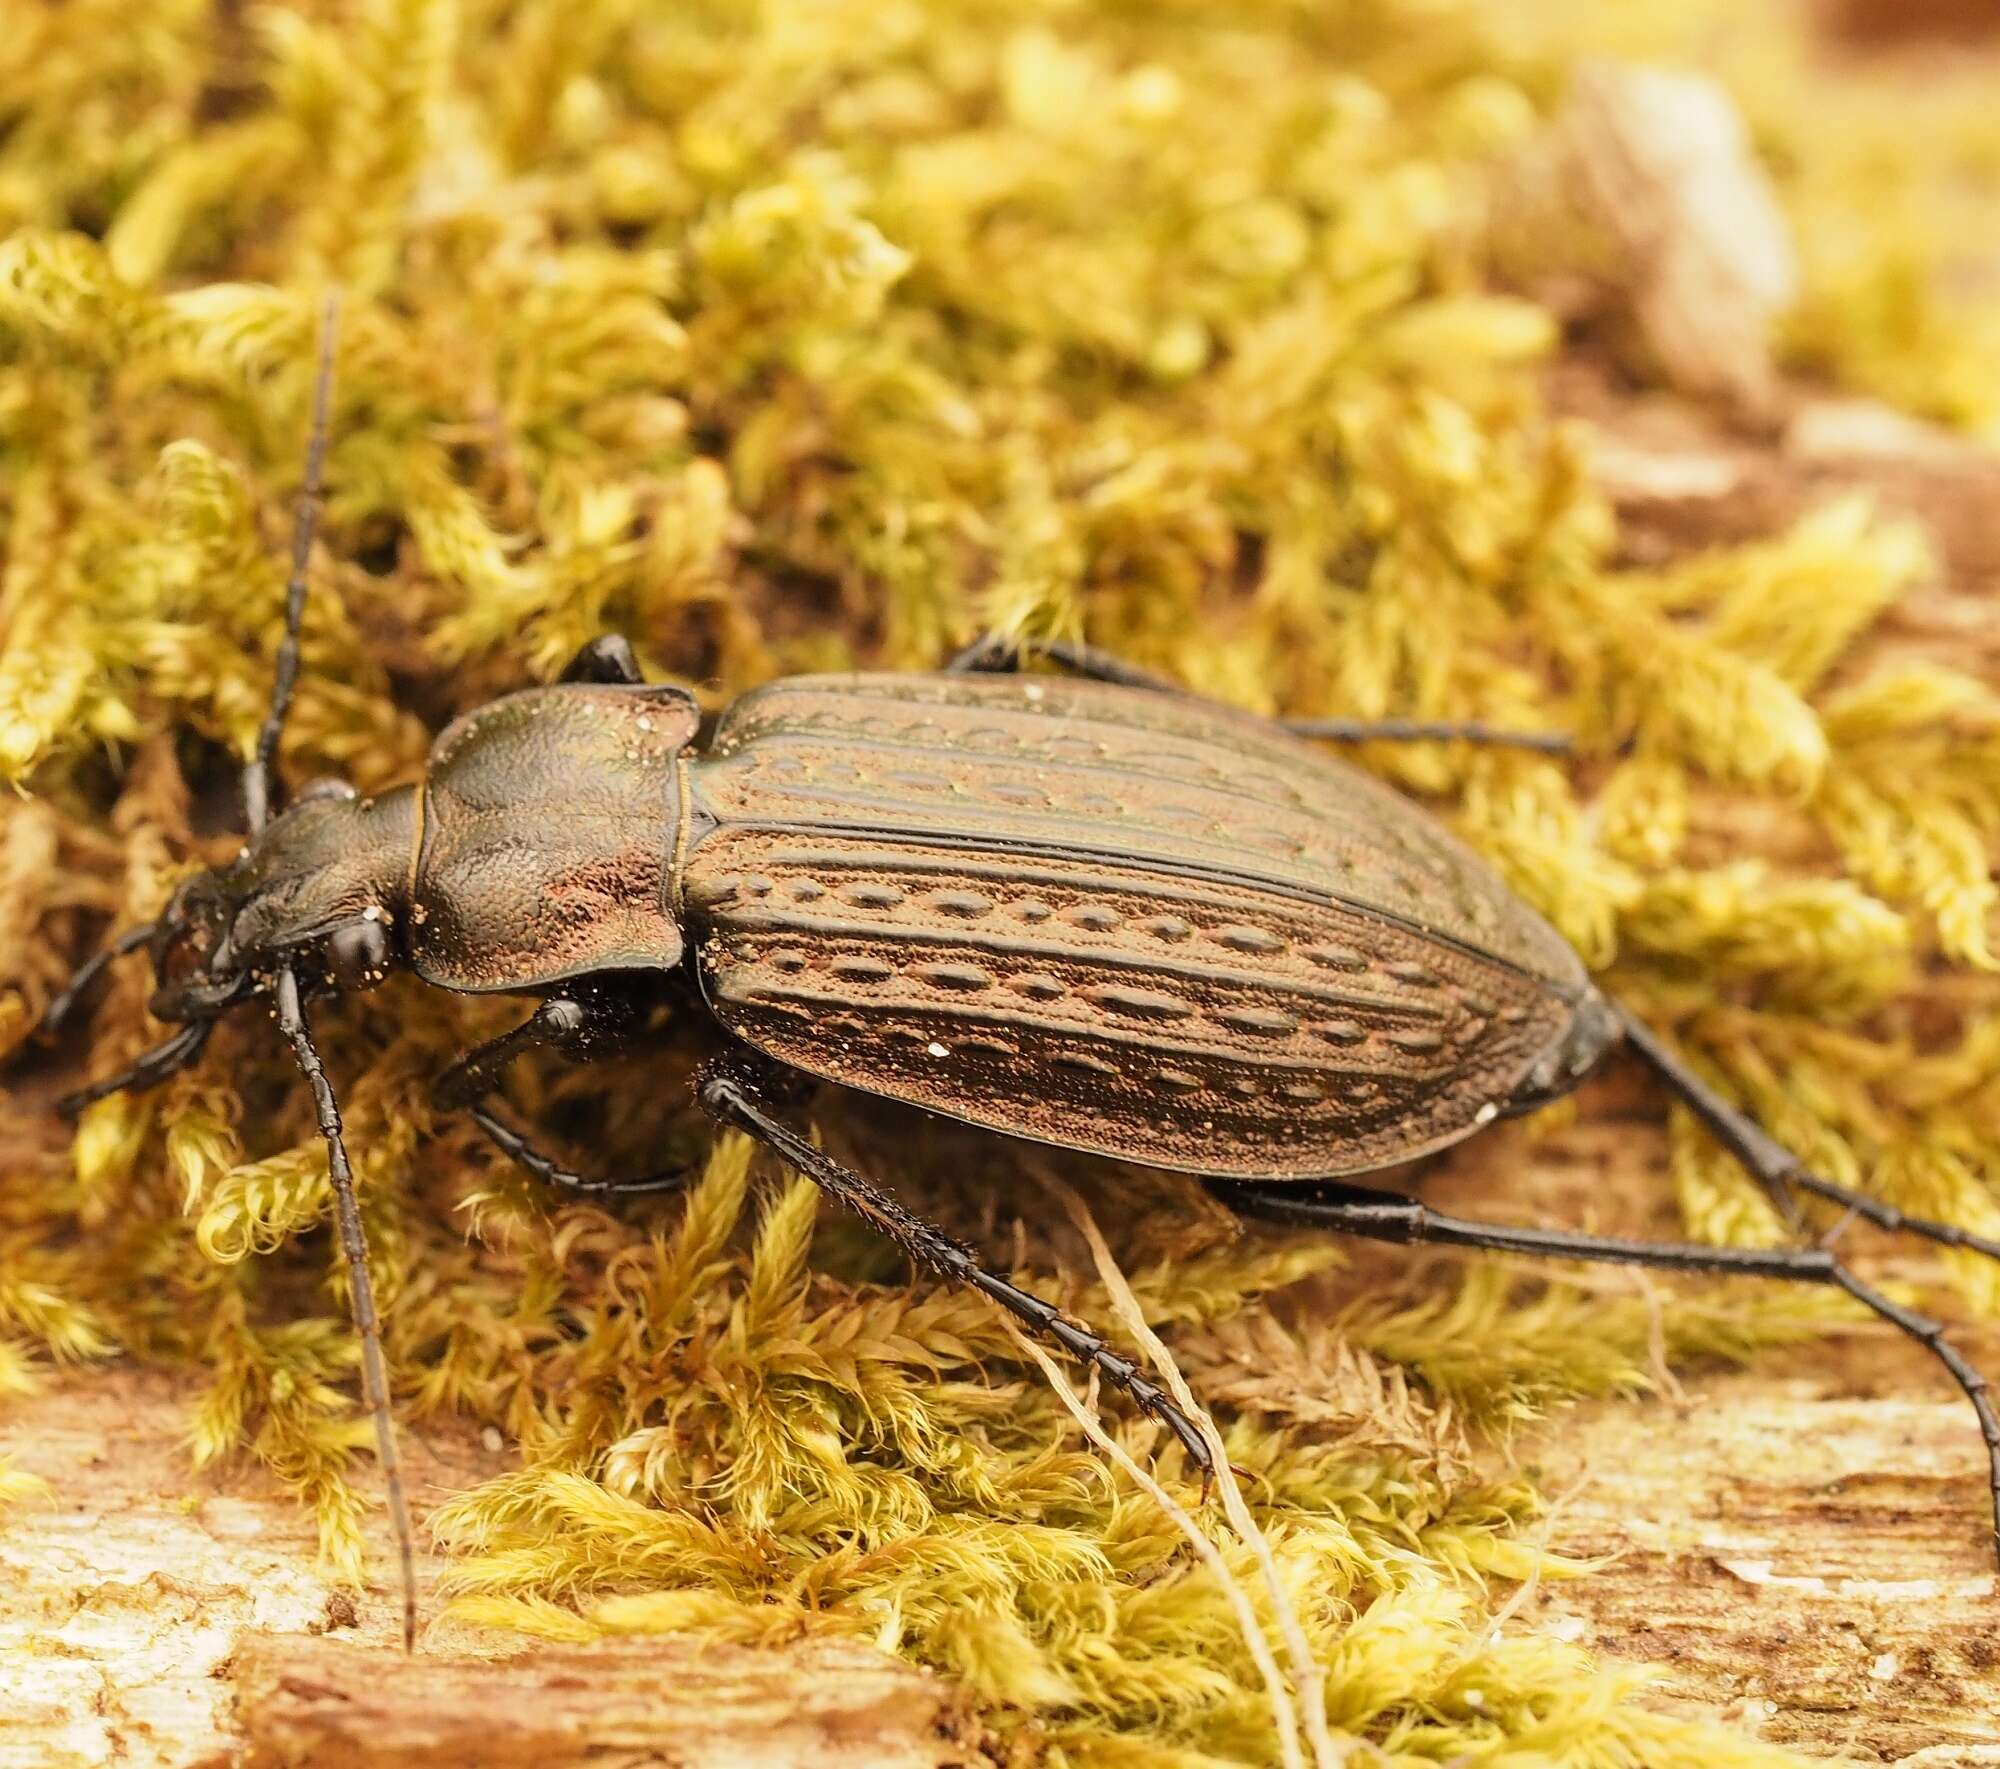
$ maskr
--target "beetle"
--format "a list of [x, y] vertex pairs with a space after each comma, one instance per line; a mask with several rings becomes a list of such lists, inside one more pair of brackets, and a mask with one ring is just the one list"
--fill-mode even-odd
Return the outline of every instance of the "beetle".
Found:
[[270, 818], [268, 777], [291, 693], [325, 445], [335, 321], [329, 306], [272, 704], [244, 777], [249, 840], [231, 863], [186, 879], [156, 922], [123, 935], [80, 970], [45, 1016], [58, 1028], [111, 957], [145, 947], [156, 975], [151, 1011], [180, 1029], [129, 1067], [66, 1098], [64, 1108], [159, 1082], [195, 1061], [222, 1016], [267, 1000], [315, 1093], [404, 1574], [406, 1644], [414, 1630], [410, 1545], [375, 1314], [335, 1098], [312, 1043], [305, 1002], [375, 987], [399, 969], [446, 990], [534, 998], [519, 1026], [458, 1056], [434, 1083], [440, 1105], [465, 1110], [508, 1157], [548, 1185], [598, 1195], [676, 1186], [678, 1170], [622, 1183], [570, 1172], [486, 1104], [510, 1061], [539, 1046], [586, 1063], [629, 1046], [665, 990], [692, 978], [721, 1046], [695, 1086], [703, 1111], [765, 1144], [937, 1275], [975, 1288], [1160, 1419], [1206, 1475], [1207, 1440], [1131, 1360], [811, 1143], [786, 1110], [797, 1078], [834, 1083], [1043, 1144], [1199, 1175], [1237, 1213], [1362, 1237], [1831, 1284], [1923, 1344], [1977, 1411], [2000, 1519], [2000, 1430], [1983, 1381], [1933, 1322], [1866, 1285], [1826, 1245], [1742, 1248], [1623, 1239], [1465, 1220], [1355, 1178], [1453, 1145], [1493, 1121], [1558, 1099], [1626, 1044], [1800, 1223], [1801, 1191], [1886, 1227], [2000, 1258], [2000, 1244], [1916, 1217], [1810, 1172], [1593, 983], [1572, 947], [1422, 808], [1314, 746], [1310, 738], [1449, 737], [1557, 748], [1559, 740], [1465, 727], [1268, 721], [1204, 701], [1086, 646], [1036, 647], [1064, 673], [1025, 673], [1028, 648], [987, 638], [932, 673], [781, 678], [735, 701], [708, 732], [690, 692], [646, 682], [622, 637], [593, 641], [555, 683], [523, 689], [463, 715], [437, 736], [420, 781], [367, 797], [322, 783]]

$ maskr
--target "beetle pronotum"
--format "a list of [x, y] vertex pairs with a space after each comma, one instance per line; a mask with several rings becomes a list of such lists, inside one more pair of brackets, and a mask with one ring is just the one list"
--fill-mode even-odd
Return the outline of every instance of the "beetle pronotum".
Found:
[[831, 1081], [1046, 1144], [1199, 1174], [1237, 1212], [1356, 1236], [1831, 1284], [1928, 1348], [1976, 1409], [2000, 1519], [2000, 1430], [1982, 1380], [1932, 1322], [1860, 1281], [1828, 1247], [1741, 1248], [1618, 1239], [1457, 1219], [1351, 1178], [1440, 1148], [1568, 1092], [1623, 1040], [1796, 1220], [1802, 1191], [1883, 1226], [2000, 1258], [2000, 1244], [1918, 1218], [1814, 1174], [1705, 1084], [1646, 1027], [1598, 992], [1563, 939], [1425, 812], [1302, 739], [1398, 736], [1554, 745], [1471, 727], [1266, 722], [1197, 699], [1083, 646], [1041, 647], [1069, 675], [1020, 676], [1018, 649], [984, 640], [933, 674], [785, 678], [745, 696], [700, 741], [697, 703], [681, 688], [646, 684], [622, 638], [587, 645], [557, 684], [523, 690], [463, 716], [437, 737], [421, 782], [369, 798], [322, 786], [270, 820], [268, 778], [292, 690], [327, 430], [335, 329], [329, 302], [272, 705], [243, 778], [249, 841], [232, 863], [185, 880], [155, 923], [123, 934], [79, 970], [45, 1017], [59, 1026], [110, 958], [148, 946], [158, 979], [152, 1011], [181, 1028], [125, 1070], [67, 1097], [63, 1108], [158, 1083], [197, 1060], [220, 1015], [267, 998], [315, 1095], [402, 1566], [406, 1644], [415, 1630], [412, 1552], [370, 1284], [335, 1100], [314, 1048], [303, 1004], [410, 970], [437, 987], [539, 998], [520, 1026], [461, 1055], [435, 1082], [440, 1104], [466, 1110], [509, 1157], [547, 1184], [597, 1194], [678, 1184], [678, 1171], [620, 1185], [568, 1172], [483, 1104], [514, 1057], [539, 1045], [586, 1062], [629, 1043], [672, 973], [692, 972], [723, 1042], [695, 1089], [707, 1114], [760, 1140], [937, 1275], [972, 1286], [1121, 1389], [1209, 1468], [1204, 1438], [1135, 1364], [816, 1146], [773, 1110], [789, 1074]]

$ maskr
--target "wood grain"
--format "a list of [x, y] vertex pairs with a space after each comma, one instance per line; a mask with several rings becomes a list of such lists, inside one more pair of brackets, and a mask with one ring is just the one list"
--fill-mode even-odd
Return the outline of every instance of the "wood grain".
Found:
[[250, 1643], [230, 1667], [246, 1749], [228, 1760], [244, 1769], [339, 1769], [363, 1761], [382, 1769], [542, 1769], [572, 1763], [714, 1769], [980, 1769], [994, 1762], [970, 1734], [945, 1683], [866, 1648], [830, 1642], [804, 1643], [789, 1652], [666, 1639], [541, 1647], [520, 1665], [401, 1658], [344, 1641], [259, 1638]]
[[1544, 1587], [1525, 1616], [1532, 1624], [1664, 1667], [1663, 1691], [1676, 1701], [1727, 1713], [1764, 1738], [1871, 1762], [1963, 1769], [2000, 1760], [2000, 1611], [1984, 1519], [1983, 1462], [1964, 1404], [1945, 1397], [1924, 1360], [1898, 1356], [1870, 1335], [1859, 1344], [1829, 1339], [1748, 1375], [1703, 1379], [1676, 1403], [1596, 1408], [1550, 1435], [1541, 1462], [1551, 1490], [1575, 1489], [1556, 1517], [1550, 1540], [1567, 1553], [1612, 1560], [1589, 1578]]
[[[1758, 1736], [1812, 1753], [1918, 1769], [1990, 1769], [2000, 1762], [2000, 1606], [1984, 1454], [1970, 1410], [1929, 1357], [1889, 1331], [1865, 1324], [1761, 1355], [1747, 1371], [1683, 1371], [1678, 1391], [1645, 1401], [1594, 1404], [1560, 1416], [1514, 1450], [1554, 1502], [1546, 1540], [1558, 1552], [1600, 1564], [1587, 1577], [1543, 1583], [1522, 1606], [1521, 1624], [1660, 1668], [1663, 1707], [1727, 1717]], [[1629, 1061], [1584, 1091], [1580, 1123], [1529, 1152], [1503, 1141], [1467, 1147], [1421, 1183], [1428, 1201], [1463, 1214], [1670, 1238], [1678, 1232], [1668, 1191], [1659, 1098]], [[2000, 1366], [2000, 1330], [1958, 1325], [1955, 1340], [1988, 1372]], [[1842, 1245], [1872, 1260], [1890, 1243], [1849, 1233]], [[1653, 1281], [1624, 1271], [1595, 1281], [1638, 1288]]]
[[[640, 1763], [695, 1769], [987, 1769], [977, 1729], [944, 1681], [871, 1649], [821, 1641], [769, 1651], [655, 1639], [549, 1646], [440, 1620], [434, 1561], [419, 1566], [427, 1625], [414, 1658], [399, 1652], [394, 1602], [335, 1591], [313, 1568], [314, 1534], [308, 1515], [267, 1477], [244, 1467], [196, 1477], [188, 1472], [184, 1433], [199, 1384], [162, 1373], [114, 1367], [62, 1372], [0, 1420], [0, 1452], [52, 1484], [52, 1500], [20, 1506], [0, 1529], [0, 1769], [164, 1769], [240, 1763], [251, 1769], [332, 1769], [353, 1764], [555, 1769]], [[409, 1480], [419, 1516], [440, 1498], [500, 1470], [508, 1459], [463, 1432], [405, 1432]], [[379, 1512], [371, 1518], [371, 1564], [393, 1565]]]

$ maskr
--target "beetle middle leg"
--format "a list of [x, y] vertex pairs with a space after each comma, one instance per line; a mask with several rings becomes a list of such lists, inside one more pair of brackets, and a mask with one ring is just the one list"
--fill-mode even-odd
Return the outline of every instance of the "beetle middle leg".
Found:
[[1206, 1484], [1214, 1470], [1206, 1439], [1164, 1391], [1090, 1328], [1066, 1317], [1051, 1304], [983, 1268], [969, 1248], [905, 1208], [877, 1185], [835, 1160], [770, 1113], [759, 1096], [756, 1059], [736, 1053], [713, 1062], [698, 1085], [701, 1107], [721, 1123], [741, 1130], [766, 1145], [828, 1194], [901, 1246], [913, 1263], [943, 1278], [977, 1290], [1035, 1332], [1097, 1372], [1173, 1433]]
[[1948, 1342], [1943, 1324], [1899, 1304], [1859, 1279], [1826, 1247], [1749, 1248], [1638, 1240], [1474, 1221], [1442, 1213], [1411, 1197], [1335, 1182], [1293, 1184], [1210, 1179], [1207, 1186], [1219, 1200], [1242, 1216], [1400, 1244], [1428, 1244], [1723, 1275], [1746, 1275], [1825, 1285], [1840, 1289], [1884, 1321], [1923, 1346], [1945, 1368], [1974, 1409], [1987, 1450], [1995, 1548], [2000, 1552], [2000, 1426], [1983, 1376]]
[[588, 1062], [618, 1054], [644, 1023], [647, 1004], [639, 990], [628, 986], [575, 986], [569, 993], [544, 1000], [529, 1018], [516, 1027], [461, 1054], [433, 1083], [433, 1099], [442, 1110], [465, 1110], [498, 1148], [533, 1177], [568, 1191], [598, 1196], [671, 1190], [685, 1184], [693, 1170], [685, 1164], [627, 1180], [590, 1178], [565, 1167], [480, 1103], [498, 1085], [510, 1063], [532, 1049], [550, 1047], [573, 1061]]
[[[1179, 683], [1129, 663], [1113, 653], [1082, 642], [1053, 639], [1013, 640], [989, 633], [963, 647], [941, 666], [948, 673], [1018, 673], [1028, 656], [1039, 656], [1087, 679], [1190, 698], [1201, 698]], [[1343, 743], [1435, 741], [1453, 741], [1563, 756], [1573, 753], [1574, 744], [1564, 733], [1508, 731], [1477, 722], [1442, 722], [1395, 719], [1368, 721], [1316, 718], [1284, 718], [1271, 721], [1295, 736]]]
[[564, 683], [593, 683], [635, 685], [645, 680], [629, 641], [622, 634], [608, 633], [590, 641], [581, 648], [558, 678]]

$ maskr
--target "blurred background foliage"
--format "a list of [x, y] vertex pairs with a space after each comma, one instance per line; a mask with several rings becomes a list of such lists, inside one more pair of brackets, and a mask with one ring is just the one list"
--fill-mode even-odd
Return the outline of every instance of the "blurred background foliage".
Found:
[[[1624, 992], [1825, 1172], [1990, 1234], [2000, 1231], [1990, 859], [2000, 820], [2000, 727], [1992, 685], [1928, 662], [1851, 668], [1852, 643], [1933, 567], [1918, 531], [1850, 498], [1752, 546], [1642, 566], [1542, 388], [1563, 324], [1496, 272], [1495, 193], [1592, 54], [1700, 63], [1726, 80], [1784, 203], [1803, 280], [1778, 342], [1786, 370], [1991, 438], [2000, 413], [2000, 314], [1986, 249], [2000, 149], [1991, 99], [1941, 74], [1914, 128], [1906, 98], [1816, 50], [1805, 15], [1779, 5], [1389, 0], [367, 0], [309, 6], [14, 0], [0, 35], [0, 771], [24, 790], [0, 806], [0, 1048], [21, 1046], [58, 979], [108, 928], [147, 917], [185, 870], [229, 852], [232, 778], [267, 694], [322, 290], [345, 291], [330, 490], [286, 770], [377, 785], [419, 772], [430, 730], [614, 628], [712, 706], [783, 670], [929, 664], [980, 629], [1088, 638], [1252, 709], [1462, 718], [1578, 732], [1585, 763], [1424, 747], [1363, 758], [1436, 804]], [[664, 1628], [759, 1640], [856, 1633], [962, 1678], [1024, 1754], [1073, 1763], [1264, 1763], [1282, 1750], [1224, 1595], [1144, 1494], [1098, 1463], [982, 1303], [906, 1282], [895, 1258], [725, 1139], [689, 1201], [601, 1211], [540, 1194], [427, 1104], [428, 1075], [510, 1012], [398, 984], [324, 1018], [349, 1117], [405, 1421], [476, 1420], [521, 1447], [520, 1472], [452, 1499], [436, 1520], [466, 1616], [567, 1636]], [[1327, 1243], [1235, 1231], [1180, 1181], [1064, 1162], [1108, 1221], [1141, 1301], [1219, 1414], [1327, 1676], [1329, 1721], [1394, 1762], [1750, 1764], [1780, 1753], [1651, 1712], [1638, 1673], [1493, 1619], [1485, 1580], [1572, 1571], [1537, 1545], [1535, 1493], [1505, 1467], [1505, 1428], [1573, 1397], [1648, 1388], [1662, 1320], [1668, 1353], [1744, 1355], [1838, 1314], [1826, 1300], [1705, 1286], [1639, 1295], [1439, 1263], [1356, 1302]], [[333, 1266], [322, 1155], [276, 1042], [244, 1025], [160, 1095], [103, 1101], [64, 1148], [32, 1083], [16, 1096], [0, 1217], [0, 1385], [119, 1350], [204, 1371], [195, 1462], [248, 1448], [316, 1507], [329, 1567], [359, 1579], [354, 1351]], [[1071, 1307], [1107, 1311], [1028, 1150], [846, 1107], [825, 1131]], [[649, 1062], [514, 1079], [513, 1102], [610, 1165], [694, 1136], [679, 1089], [694, 1037]], [[1725, 1157], [1677, 1121], [1670, 1165], [1689, 1233], [1769, 1239], [1779, 1225]], [[125, 969], [70, 1063], [100, 1072], [147, 1043], [143, 978]], [[1992, 1276], [1950, 1261], [1910, 1271], [1990, 1313]], [[1110, 1427], [1181, 1489], [1178, 1453], [1113, 1406]], [[1735, 839], [1746, 801], [1796, 834], [1760, 859]], [[1923, 976], [1950, 976], [1949, 1012], [1912, 1011]]]

